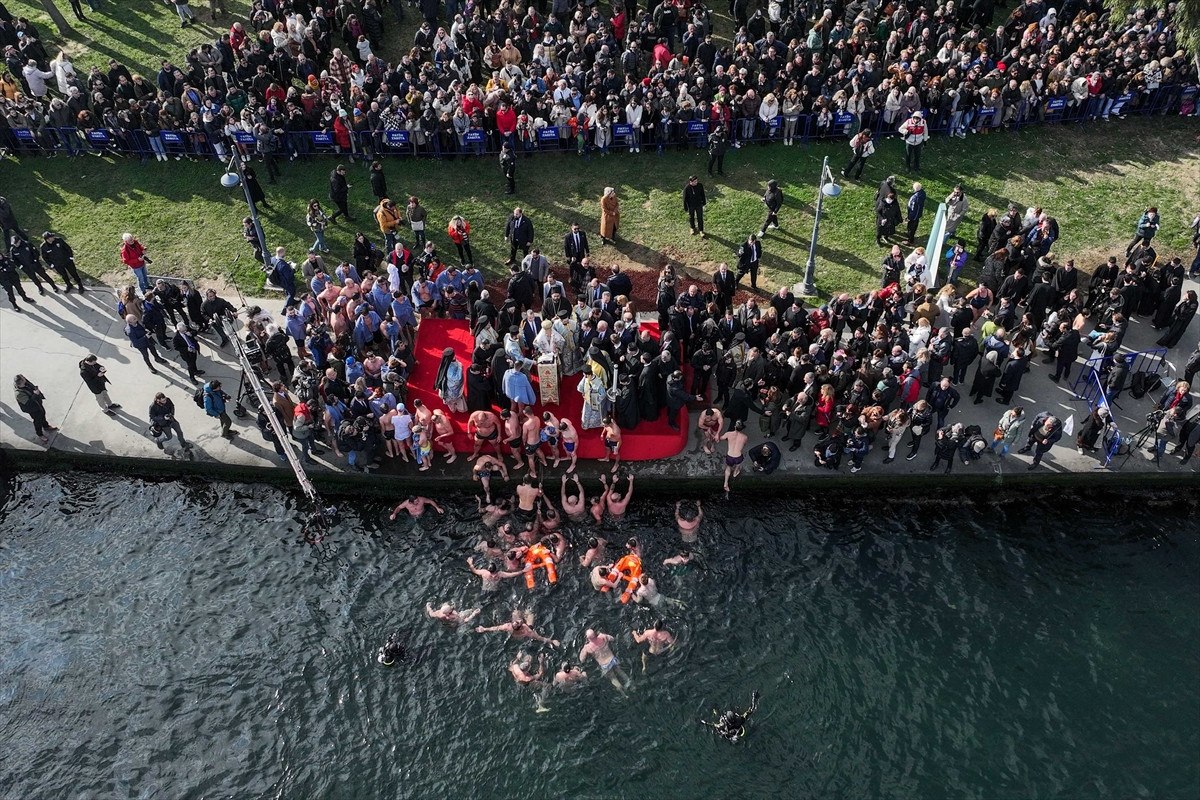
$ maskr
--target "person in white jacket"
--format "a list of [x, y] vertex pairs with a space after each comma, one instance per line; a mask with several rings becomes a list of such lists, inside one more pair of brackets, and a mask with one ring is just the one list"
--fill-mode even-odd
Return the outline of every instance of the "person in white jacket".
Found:
[[55, 78], [59, 93], [65, 96], [69, 93], [70, 85], [70, 81], [76, 78], [76, 72], [72, 63], [65, 52], [60, 52], [59, 56], [51, 62], [50, 66], [54, 73]]
[[42, 100], [48, 92], [47, 80], [56, 78], [54, 72], [41, 70], [35, 59], [29, 59], [22, 73], [29, 87], [31, 95]]
[[758, 116], [762, 124], [763, 129], [767, 131], [769, 138], [773, 138], [779, 128], [771, 126], [771, 121], [780, 115], [780, 108], [779, 103], [774, 93], [768, 93], [763, 99], [759, 107]]
[[634, 153], [640, 152], [641, 134], [641, 128], [643, 121], [643, 107], [632, 98], [625, 108], [625, 113], [626, 121], [631, 127], [631, 131], [628, 142], [629, 144], [629, 152]]
[[898, 130], [902, 136], [905, 143], [905, 157], [906, 167], [913, 171], [920, 171], [920, 157], [924, 142], [929, 139], [928, 126], [921, 111], [916, 111], [906, 120], [900, 126]]

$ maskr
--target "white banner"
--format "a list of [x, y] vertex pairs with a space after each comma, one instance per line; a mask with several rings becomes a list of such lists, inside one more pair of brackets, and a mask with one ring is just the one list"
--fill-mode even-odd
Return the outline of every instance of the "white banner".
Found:
[[947, 210], [947, 205], [943, 201], [938, 207], [926, 247], [926, 268], [922, 282], [931, 290], [936, 288], [938, 274], [944, 260], [942, 251], [945, 235], [945, 221]]

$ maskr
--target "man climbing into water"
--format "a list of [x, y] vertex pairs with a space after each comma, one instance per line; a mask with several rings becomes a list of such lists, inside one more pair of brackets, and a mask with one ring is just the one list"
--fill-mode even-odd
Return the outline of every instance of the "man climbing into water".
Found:
[[586, 642], [579, 655], [579, 662], [584, 663], [588, 657], [593, 658], [600, 668], [603, 675], [607, 676], [614, 686], [623, 693], [632, 681], [620, 668], [617, 658], [609, 645], [615, 640], [613, 636], [603, 633], [599, 633], [592, 629], [588, 629], [585, 633]]
[[411, 517], [420, 517], [427, 508], [431, 507], [439, 514], [444, 514], [444, 509], [433, 500], [429, 498], [421, 496], [411, 496], [396, 506], [390, 514], [390, 519], [395, 520], [397, 516], [402, 510], [407, 512]]

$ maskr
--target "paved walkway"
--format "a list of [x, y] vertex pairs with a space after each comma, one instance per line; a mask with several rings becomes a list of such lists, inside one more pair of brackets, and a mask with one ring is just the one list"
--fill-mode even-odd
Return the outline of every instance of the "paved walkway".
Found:
[[[110, 288], [95, 286], [85, 294], [47, 295], [18, 315], [5, 304], [0, 311], [0, 446], [25, 451], [44, 451], [48, 447], [37, 440], [30, 419], [15, 406], [13, 377], [20, 372], [42, 388], [50, 422], [61, 430], [52, 434], [48, 449], [62, 453], [118, 456], [160, 462], [170, 459], [147, 435], [149, 405], [157, 391], [164, 391], [175, 403], [177, 416], [199, 462], [234, 464], [249, 468], [282, 469], [271, 446], [262, 440], [252, 416], [234, 423], [241, 435], [230, 441], [220, 438], [218, 422], [206, 416], [192, 401], [193, 386], [175, 352], [159, 352], [171, 362], [156, 375], [149, 373], [138, 352], [128, 345]], [[882, 465], [884, 454], [877, 446], [867, 457], [863, 471], [851, 477], [846, 463], [838, 474], [812, 467], [811, 447], [816, 435], [809, 434], [802, 449], [788, 454], [785, 443], [781, 474], [821, 480], [837, 475], [844, 480], [869, 482], [880, 476], [927, 475], [933, 456], [932, 441], [927, 436], [917, 460], [905, 462], [902, 448], [895, 463]], [[1200, 458], [1183, 467], [1170, 455], [1157, 466], [1142, 453], [1134, 453], [1127, 461], [1120, 455], [1106, 471], [1094, 456], [1077, 455], [1072, 437], [1065, 436], [1043, 461], [1045, 472], [1095, 475], [1099, 472], [1195, 473]], [[1047, 368], [1036, 359], [1014, 402], [1025, 406], [1028, 420], [1041, 410], [1049, 410], [1064, 418], [1074, 413], [1077, 426], [1088, 409], [1064, 386], [1049, 382]], [[668, 460], [633, 465], [639, 475], [691, 477], [720, 476], [720, 457], [685, 452]], [[111, 399], [123, 406], [114, 419], [105, 415], [79, 377], [77, 364], [87, 353], [95, 353], [108, 370]], [[219, 378], [232, 396], [240, 375], [231, 352], [216, 348], [216, 339], [202, 339], [200, 368], [207, 371], [206, 379]], [[1003, 462], [989, 453], [973, 465], [954, 464], [954, 475], [1025, 475], [1030, 457], [1012, 454]], [[977, 406], [967, 396], [947, 421], [979, 425], [987, 437], [1005, 408], [990, 399]], [[1116, 419], [1122, 431], [1129, 434], [1143, 428], [1152, 398], [1134, 399], [1126, 392]], [[1157, 336], [1144, 317], [1135, 320], [1124, 344], [1131, 349], [1151, 348]], [[1200, 318], [1168, 358], [1173, 369], [1182, 366], [1200, 334]], [[344, 462], [327, 451], [310, 473], [318, 489], [329, 469], [344, 471]], [[437, 467], [422, 476], [461, 479], [469, 474], [463, 458], [446, 468], [439, 458]], [[415, 466], [385, 464], [385, 474], [416, 475]], [[752, 443], [760, 440], [753, 414], [748, 427]], [[744, 485], [755, 479], [745, 474], [737, 481]]]

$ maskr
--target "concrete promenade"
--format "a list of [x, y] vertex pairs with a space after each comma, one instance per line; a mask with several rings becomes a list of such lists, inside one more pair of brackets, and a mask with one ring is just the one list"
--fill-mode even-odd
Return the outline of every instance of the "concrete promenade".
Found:
[[[192, 402], [194, 387], [175, 351], [159, 349], [170, 365], [158, 365], [160, 375], [153, 375], [126, 339], [111, 287], [94, 286], [85, 294], [36, 296], [37, 306], [22, 303], [24, 314], [0, 307], [0, 444], [18, 465], [69, 467], [148, 475], [205, 475], [215, 478], [288, 480], [290, 473], [257, 431], [253, 415], [233, 422], [240, 436], [228, 441], [219, 436], [219, 425]], [[1014, 453], [1002, 461], [989, 452], [969, 466], [957, 460], [949, 477], [929, 472], [934, 457], [932, 436], [927, 436], [916, 459], [909, 463], [902, 443], [895, 462], [884, 466], [885, 449], [874, 447], [861, 472], [851, 475], [845, 458], [838, 473], [813, 467], [811, 448], [817, 437], [810, 431], [801, 450], [789, 453], [785, 442], [783, 467], [769, 479], [746, 472], [734, 482], [734, 493], [767, 487], [816, 487], [832, 481], [841, 486], [894, 484], [901, 487], [990, 485], [1010, 481], [1055, 484], [1105, 482], [1111, 485], [1167, 485], [1197, 479], [1200, 457], [1181, 467], [1176, 456], [1167, 455], [1158, 466], [1141, 452], [1119, 457], [1106, 470], [1095, 456], [1077, 454], [1073, 436], [1064, 436], [1035, 471], [1026, 471], [1031, 457]], [[469, 467], [463, 457], [447, 467], [439, 456], [433, 469], [418, 476], [414, 464], [388, 463], [375, 475], [350, 474], [328, 448], [309, 473], [318, 490], [370, 490], [373, 483], [393, 491], [433, 484], [460, 488], [469, 485]], [[1075, 399], [1066, 382], [1058, 386], [1048, 379], [1049, 369], [1036, 357], [1012, 404], [1022, 404], [1028, 414], [1023, 436], [1035, 414], [1046, 409], [1064, 419], [1073, 414], [1077, 429], [1088, 410], [1085, 402]], [[722, 458], [686, 452], [667, 460], [629, 464], [639, 476], [672, 478], [675, 483], [707, 489], [720, 486]], [[195, 461], [178, 460], [158, 449], [148, 434], [148, 408], [157, 391], [165, 392], [173, 401], [185, 435], [194, 448]], [[12, 379], [20, 372], [43, 390], [49, 423], [58, 427], [44, 446], [35, 435], [31, 419], [16, 407]], [[231, 349], [218, 349], [216, 337], [202, 337], [200, 364], [208, 379], [219, 378], [230, 395], [235, 395], [240, 372]], [[115, 418], [104, 414], [78, 375], [78, 362], [89, 353], [96, 354], [110, 376], [109, 396], [122, 406]], [[966, 394], [975, 369], [972, 365], [960, 404], [946, 421], [980, 425], [987, 439], [1005, 409], [991, 398], [976, 406]], [[1142, 429], [1153, 398], [1135, 400], [1127, 391], [1121, 398], [1116, 420], [1124, 434]], [[1130, 350], [1151, 349], [1157, 336], [1146, 318], [1134, 318], [1124, 346]], [[1168, 357], [1172, 375], [1182, 367], [1200, 335], [1200, 317]], [[753, 413], [747, 427], [751, 444], [762, 441]], [[547, 470], [546, 488], [557, 493], [559, 471]], [[262, 306], [275, 313], [282, 303], [271, 297]], [[599, 471], [581, 461], [581, 475], [590, 476]]]

